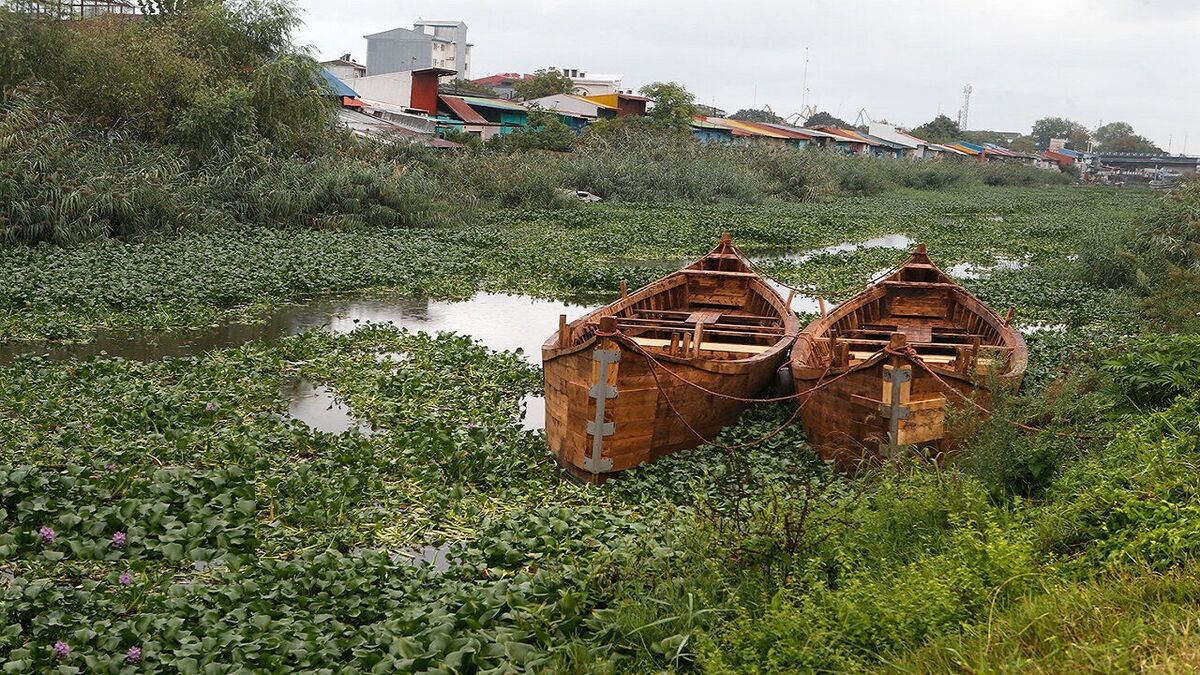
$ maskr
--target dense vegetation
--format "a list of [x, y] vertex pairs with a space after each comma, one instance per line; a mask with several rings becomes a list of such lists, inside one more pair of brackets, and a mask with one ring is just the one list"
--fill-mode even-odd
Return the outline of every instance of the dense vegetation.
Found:
[[1022, 185], [1068, 182], [1065, 175], [1021, 166], [851, 158], [792, 149], [699, 144], [660, 118], [598, 125], [578, 140], [558, 122], [482, 147], [450, 153], [357, 140], [336, 125], [334, 97], [328, 94], [312, 60], [290, 42], [297, 11], [281, 0], [186, 3], [183, 9], [132, 21], [110, 18], [74, 22], [31, 17], [0, 8], [0, 241], [67, 244], [152, 233], [213, 230], [239, 224], [315, 229], [369, 225], [410, 228], [466, 223], [484, 206], [568, 207], [561, 189], [586, 189], [610, 200], [764, 203], [821, 199], [836, 194], [875, 194], [900, 187], [937, 189], [981, 184]]
[[[1031, 367], [1023, 393], [1002, 400], [957, 459], [939, 467], [904, 458], [854, 479], [835, 474], [811, 452], [797, 427], [739, 454], [701, 446], [597, 487], [562, 480], [539, 432], [521, 428], [521, 398], [540, 389], [540, 370], [521, 354], [491, 351], [467, 337], [369, 325], [339, 336], [315, 330], [280, 340], [143, 363], [116, 358], [57, 361], [25, 354], [0, 367], [0, 661], [7, 672], [486, 671], [622, 672], [983, 671], [1191, 672], [1200, 664], [1193, 639], [1200, 602], [1200, 338], [1200, 182], [1166, 195], [1079, 187], [994, 187], [982, 167], [879, 162], [756, 148], [706, 147], [618, 128], [565, 155], [486, 148], [443, 157], [414, 148], [297, 142], [262, 120], [215, 144], [182, 140], [172, 123], [204, 108], [204, 91], [249, 90], [284, 42], [226, 63], [206, 21], [228, 26], [227, 6], [197, 3], [193, 12], [135, 23], [44, 25], [16, 41], [12, 15], [0, 15], [0, 55], [7, 97], [0, 153], [0, 221], [9, 240], [62, 244], [0, 247], [0, 332], [6, 340], [88, 340], [96, 329], [192, 328], [258, 316], [265, 306], [316, 293], [356, 291], [458, 298], [483, 290], [610, 298], [620, 279], [645, 283], [728, 230], [771, 274], [836, 300], [898, 260], [894, 249], [831, 247], [897, 233], [927, 242], [940, 265], [971, 263], [983, 271], [963, 283], [998, 308], [1013, 306], [1031, 345]], [[183, 61], [228, 65], [222, 80], [197, 79], [163, 127], [116, 113], [113, 135], [96, 131], [100, 112], [73, 102], [72, 68], [57, 70], [27, 55], [62, 31], [113, 31], [146, 55], [163, 39]], [[317, 432], [289, 416], [285, 384], [298, 376], [331, 388], [374, 433]], [[724, 443], [753, 441], [788, 417], [785, 406], [759, 406], [722, 434]], [[624, 203], [568, 207], [555, 200], [558, 185], [588, 187]], [[274, 22], [271, 5], [246, 5], [237, 20]], [[306, 82], [301, 55], [289, 82]]]

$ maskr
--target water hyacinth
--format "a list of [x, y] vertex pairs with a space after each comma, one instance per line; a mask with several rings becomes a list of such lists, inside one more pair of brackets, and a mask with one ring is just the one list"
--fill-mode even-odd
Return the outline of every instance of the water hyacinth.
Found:
[[205, 412], [209, 412], [210, 413], [215, 411], [216, 409], [216, 404], [212, 402], [210, 402], [206, 404], [205, 408]]
[[112, 536], [112, 547], [118, 549], [123, 548], [126, 544], [126, 533], [123, 531], [117, 531]]
[[142, 651], [140, 647], [136, 646], [132, 646], [127, 650], [126, 661], [127, 663], [134, 664], [140, 663], [142, 656]]
[[55, 543], [55, 531], [51, 528], [47, 526], [44, 526], [37, 530], [42, 543], [46, 545], [51, 545]]
[[120, 573], [118, 581], [123, 586], [127, 586], [132, 585], [133, 581], [133, 577], [131, 573], [127, 571]]
[[58, 641], [54, 643], [53, 648], [56, 658], [60, 660], [66, 660], [69, 656], [70, 650], [68, 644], [62, 641]]

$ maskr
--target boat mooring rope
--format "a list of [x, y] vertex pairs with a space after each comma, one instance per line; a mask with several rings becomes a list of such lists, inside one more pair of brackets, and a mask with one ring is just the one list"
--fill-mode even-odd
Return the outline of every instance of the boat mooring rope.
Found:
[[[812, 394], [855, 372], [873, 366], [876, 359], [870, 358], [825, 381], [833, 365], [832, 358], [814, 386], [804, 391], [782, 396], [761, 398], [746, 398], [712, 390], [688, 379], [666, 366], [640, 345], [619, 331], [607, 332], [597, 331], [596, 336], [613, 338], [644, 358], [648, 365], [656, 387], [672, 412], [683, 424], [691, 434], [703, 443], [726, 450], [737, 450], [757, 446], [778, 435], [795, 423], [800, 413]], [[680, 382], [711, 396], [747, 404], [779, 403], [804, 398], [797, 406], [795, 412], [781, 425], [769, 433], [752, 441], [730, 445], [720, 443], [701, 434], [683, 415], [674, 404], [657, 374], [660, 369]], [[946, 381], [924, 361], [912, 346], [906, 345], [902, 350], [887, 346], [879, 353], [905, 357], [930, 375], [944, 388], [970, 404], [984, 414], [1006, 422], [1031, 433], [1047, 432], [1063, 438], [1087, 439], [1096, 437], [1091, 435], [1049, 431], [998, 415]]]
[[950, 391], [963, 400], [971, 404], [981, 412], [987, 415], [1008, 423], [1022, 430], [1034, 433], [1046, 432], [1062, 438], [1087, 439], [1095, 438], [1095, 435], [1059, 432], [1033, 426], [995, 414], [994, 410], [989, 409], [964, 393], [946, 381], [923, 360], [911, 345], [907, 345], [902, 349], [895, 349], [890, 346], [885, 347], [883, 352], [896, 356], [904, 356], [913, 362], [930, 375], [944, 388]]
[[613, 338], [645, 358], [657, 389], [663, 397], [672, 413], [677, 417], [691, 434], [701, 442], [727, 451], [744, 449], [757, 446], [775, 437], [795, 423], [808, 399], [807, 397], [797, 405], [795, 410], [784, 423], [767, 434], [754, 440], [736, 444], [724, 444], [704, 436], [687, 420], [674, 404], [658, 376], [658, 370], [662, 370], [681, 382], [696, 389], [712, 396], [744, 403], [755, 404], [781, 402], [793, 400], [807, 396], [869, 365], [865, 363], [847, 370], [827, 382], [824, 381], [833, 365], [832, 359], [814, 386], [804, 391], [784, 396], [755, 399], [740, 397], [711, 390], [687, 379], [665, 366], [646, 350], [620, 331], [608, 332], [597, 331], [596, 336]]

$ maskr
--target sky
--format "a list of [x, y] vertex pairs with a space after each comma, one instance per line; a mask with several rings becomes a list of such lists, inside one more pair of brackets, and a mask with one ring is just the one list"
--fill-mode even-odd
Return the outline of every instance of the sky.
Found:
[[365, 61], [366, 34], [411, 25], [416, 19], [461, 20], [468, 24], [468, 40], [473, 43], [472, 78], [499, 72], [529, 72], [552, 65], [590, 72], [624, 74], [624, 87], [636, 88], [653, 81], [676, 81], [686, 86], [700, 102], [726, 110], [766, 106], [783, 117], [802, 111], [806, 102], [853, 123], [862, 110], [866, 118], [915, 127], [942, 113], [954, 118], [962, 104], [964, 84], [972, 87], [967, 128], [1027, 132], [1036, 118], [1066, 116], [1093, 128], [1110, 121], [1123, 120], [1165, 149], [1200, 155], [1200, 0], [760, 0], [753, 2], [618, 0], [561, 2], [553, 0], [298, 0], [306, 22], [296, 38], [324, 60], [349, 52], [359, 62]]

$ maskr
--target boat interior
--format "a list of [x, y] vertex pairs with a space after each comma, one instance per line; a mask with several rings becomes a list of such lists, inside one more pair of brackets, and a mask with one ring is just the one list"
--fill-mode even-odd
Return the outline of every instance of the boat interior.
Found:
[[[695, 263], [637, 293], [625, 302], [615, 303], [612, 313], [621, 332], [652, 353], [684, 358], [700, 358], [726, 360], [746, 359], [768, 351], [785, 339], [790, 340], [797, 330], [793, 327], [790, 335], [784, 318], [781, 300], [772, 301], [775, 292], [743, 263], [739, 255], [718, 249]], [[587, 340], [594, 334], [596, 326], [590, 320], [579, 329], [572, 342]]]
[[986, 372], [993, 368], [1005, 370], [1012, 347], [1005, 344], [1002, 328], [993, 317], [984, 316], [971, 306], [973, 302], [966, 293], [931, 264], [910, 263], [882, 281], [860, 301], [834, 312], [834, 318], [822, 335], [816, 336], [814, 346], [821, 366], [845, 367], [863, 362], [873, 357], [887, 346], [893, 333], [903, 333], [907, 343], [929, 364], [961, 373]]

